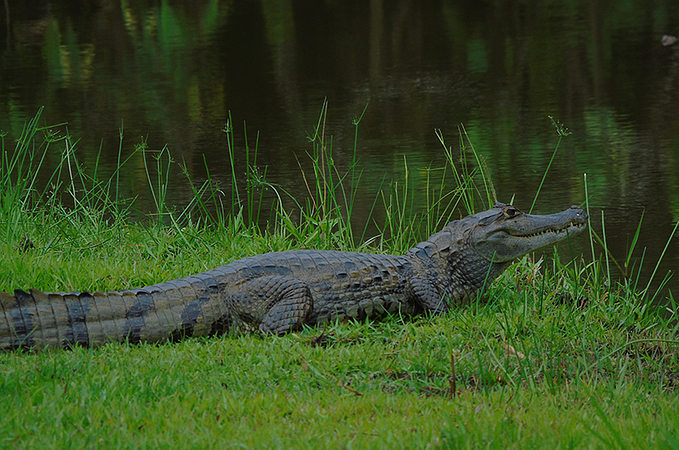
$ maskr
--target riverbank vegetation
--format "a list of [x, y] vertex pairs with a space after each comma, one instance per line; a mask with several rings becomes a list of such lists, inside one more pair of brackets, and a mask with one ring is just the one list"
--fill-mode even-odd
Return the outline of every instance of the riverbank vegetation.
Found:
[[[573, 254], [567, 242], [543, 255], [527, 255], [487, 288], [485, 297], [439, 318], [390, 318], [382, 322], [338, 323], [323, 329], [311, 328], [280, 338], [241, 335], [160, 345], [109, 344], [101, 348], [1, 354], [0, 359], [0, 446], [54, 448], [113, 447], [250, 448], [532, 448], [679, 448], [679, 372], [677, 308], [671, 293], [661, 300], [652, 282], [641, 283], [634, 244], [626, 261], [613, 261], [605, 250], [605, 231], [589, 234], [590, 255]], [[383, 184], [373, 208], [384, 212], [374, 236], [352, 218], [352, 207], [361, 175], [355, 152], [345, 170], [338, 169], [322, 116], [310, 136], [311, 169], [300, 172], [300, 181], [310, 189], [308, 199], [290, 199], [281, 188], [267, 184], [265, 166], [256, 159], [256, 148], [237, 148], [230, 122], [224, 130], [232, 161], [233, 184], [220, 188], [208, 174], [204, 181], [189, 180], [193, 196], [180, 210], [167, 202], [172, 162], [168, 150], [150, 153], [142, 141], [137, 147], [147, 165], [143, 168], [156, 207], [152, 214], [135, 213], [133, 201], [120, 195], [120, 180], [127, 169], [122, 150], [118, 166], [104, 175], [96, 163], [87, 168], [76, 160], [76, 141], [57, 127], [42, 127], [39, 113], [18, 137], [3, 136], [0, 169], [0, 290], [35, 288], [56, 291], [132, 288], [197, 273], [251, 254], [295, 248], [341, 249], [401, 253], [460, 213], [486, 209], [494, 194], [483, 160], [462, 133], [457, 153], [445, 144], [449, 166], [428, 172], [425, 195], [416, 203], [406, 166], [404, 180]], [[60, 158], [53, 176], [46, 183], [42, 165], [56, 154]], [[246, 158], [245, 182], [239, 185], [235, 158]], [[610, 267], [617, 264], [627, 272], [622, 281], [612, 278]]]

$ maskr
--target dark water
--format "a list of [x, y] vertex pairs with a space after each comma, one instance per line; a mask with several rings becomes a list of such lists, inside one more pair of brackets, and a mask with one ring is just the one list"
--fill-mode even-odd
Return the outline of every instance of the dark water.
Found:
[[[244, 121], [251, 147], [257, 140], [259, 165], [268, 167], [267, 179], [300, 197], [304, 191], [297, 159], [311, 149], [307, 136], [317, 122], [324, 99], [328, 101], [326, 133], [332, 134], [334, 156], [339, 168], [348, 168], [353, 155], [354, 121], [368, 105], [359, 127], [358, 159], [362, 172], [358, 217], [365, 216], [382, 180], [402, 176], [405, 155], [415, 184], [421, 191], [428, 168], [442, 165], [445, 157], [433, 129], [440, 129], [457, 152], [459, 125], [463, 123], [476, 149], [485, 156], [501, 202], [515, 198], [514, 204], [528, 210], [558, 140], [550, 115], [573, 133], [563, 140], [534, 210], [546, 214], [585, 201], [584, 176], [586, 172], [595, 230], [601, 233], [601, 212], [605, 213], [608, 244], [616, 258], [623, 259], [641, 216], [645, 212], [638, 253], [646, 246], [647, 273], [651, 270], [679, 217], [679, 45], [664, 47], [660, 42], [664, 34], [679, 34], [679, 4], [676, 0], [483, 2], [477, 1], [213, 1], [77, 1], [5, 0], [0, 12], [0, 129], [14, 137], [42, 105], [44, 124], [68, 122], [68, 131], [78, 139], [78, 157], [91, 168], [101, 147], [101, 170], [111, 170], [117, 162], [120, 126], [124, 127], [123, 155], [130, 154], [143, 136], [151, 149], [169, 148], [175, 159], [184, 161], [197, 183], [205, 178], [204, 157], [213, 178], [228, 189], [230, 176], [224, 126], [230, 112], [239, 153], [244, 152]], [[135, 155], [123, 181], [130, 194], [140, 196], [140, 210], [149, 201], [142, 158]], [[679, 248], [673, 241], [660, 272], [678, 269]], [[178, 181], [172, 187], [170, 202], [182, 205], [188, 197], [187, 184]], [[58, 163], [56, 151], [49, 164]]]

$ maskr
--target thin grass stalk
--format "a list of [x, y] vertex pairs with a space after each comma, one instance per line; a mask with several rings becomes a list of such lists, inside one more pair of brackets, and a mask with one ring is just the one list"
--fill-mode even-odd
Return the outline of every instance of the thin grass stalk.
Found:
[[[357, 154], [358, 148], [358, 131], [360, 122], [362, 121], [363, 117], [367, 110], [368, 105], [367, 103], [359, 117], [353, 119], [354, 130], [354, 137], [352, 161], [350, 168], [351, 173], [351, 177], [350, 200], [347, 205], [347, 219], [350, 224], [356, 195], [358, 191], [358, 184], [361, 174], [359, 174], [359, 180], [356, 179], [356, 169], [358, 162], [358, 158]], [[371, 216], [369, 214], [367, 222], [369, 222]]]
[[65, 149], [64, 154], [68, 171], [70, 190], [70, 194], [76, 208], [81, 206], [77, 197], [76, 192], [75, 184], [74, 182], [75, 178], [72, 166], [72, 162], [71, 159], [75, 157], [73, 153], [73, 147], [69, 145], [69, 141], [67, 138], [65, 141]]
[[471, 188], [475, 174], [475, 171], [469, 172], [469, 167], [467, 163], [467, 146], [464, 139], [466, 132], [463, 126], [461, 125], [457, 128], [459, 129], [460, 151], [460, 164], [463, 177], [462, 178], [463, 184], [466, 188], [464, 192], [466, 200], [467, 214], [472, 214], [476, 212], [475, 203], [474, 188]]
[[207, 181], [209, 185], [210, 193], [210, 197], [212, 200], [212, 204], [214, 205], [217, 223], [216, 224], [219, 229], [224, 230], [226, 227], [226, 215], [224, 209], [224, 205], [222, 201], [223, 194], [220, 189], [219, 191], [213, 182], [213, 179], [209, 171], [207, 159], [203, 156], [204, 167], [206, 168], [206, 173]]
[[5, 137], [9, 133], [5, 132], [0, 132], [0, 155], [2, 164], [0, 164], [0, 168], [2, 171], [0, 174], [5, 174], [0, 181], [1, 182], [0, 186], [5, 187], [7, 184], [5, 180], [5, 177], [9, 176], [9, 172], [6, 170], [9, 166], [9, 157], [5, 150]]
[[[360, 242], [364, 245], [369, 241], [374, 240], [377, 236], [373, 238], [366, 239], [366, 235], [370, 219], [374, 217], [374, 212], [381, 193], [383, 192], [384, 186], [386, 180], [386, 176], [383, 176], [382, 180], [381, 180], [377, 190], [378, 194], [374, 198], [370, 209], [368, 215], [369, 220], [365, 220], [363, 230], [361, 234]], [[384, 236], [382, 236], [382, 239], [379, 239], [380, 249], [382, 249], [384, 244]]]
[[100, 160], [103, 148], [103, 139], [102, 139], [99, 146], [95, 160], [92, 178], [93, 186], [99, 178], [98, 179], [99, 176], [98, 171], [99, 173]]
[[[35, 117], [24, 124], [21, 134], [17, 142], [13, 155], [11, 159], [6, 156], [4, 160], [7, 160], [4, 185], [11, 186], [11, 175], [17, 168], [17, 188], [23, 179], [28, 177], [22, 175], [24, 170], [31, 172], [32, 168], [31, 162], [33, 153], [30, 149], [30, 144], [33, 140], [37, 129], [37, 124], [43, 109], [41, 106], [38, 111]], [[26, 158], [29, 158], [29, 164], [26, 164]], [[3, 140], [3, 155], [4, 153], [4, 138]]]
[[558, 151], [562, 138], [571, 134], [568, 129], [563, 127], [561, 124], [554, 120], [552, 116], [548, 116], [552, 122], [556, 129], [559, 137], [555, 148], [553, 152], [547, 167], [544, 172], [540, 183], [537, 190], [529, 211], [529, 215], [532, 212], [543, 185], [549, 170]]
[[[333, 208], [337, 214], [335, 218], [340, 226], [341, 235], [345, 237], [344, 241], [352, 247], [355, 245], [352, 225], [351, 220], [356, 189], [354, 183], [358, 184], [362, 175], [362, 170], [357, 176], [355, 172], [357, 164], [357, 160], [352, 160], [349, 169], [345, 174], [341, 174], [334, 161], [329, 159], [332, 163], [328, 170], [336, 173], [337, 181], [333, 183], [331, 199], [333, 203]], [[345, 187], [349, 175], [351, 175], [352, 183], [349, 188], [349, 195]], [[342, 206], [337, 202], [337, 189], [342, 194]], [[343, 208], [346, 213], [346, 218], [341, 212]]]
[[318, 202], [317, 206], [320, 210], [321, 218], [327, 218], [328, 180], [326, 174], [326, 160], [325, 131], [328, 101], [325, 97], [321, 110], [317, 124], [314, 130], [314, 135], [312, 139], [313, 144], [313, 161], [316, 185], [316, 195], [318, 198]]
[[446, 157], [446, 165], [451, 167], [451, 169], [454, 178], [455, 186], [459, 187], [462, 183], [460, 183], [460, 175], [456, 167], [452, 151], [452, 147], [447, 146], [442, 131], [439, 129], [435, 129], [434, 132], [442, 146]]
[[[216, 219], [212, 217], [203, 198], [208, 189], [212, 189], [212, 186], [208, 168], [206, 166], [207, 174], [207, 179], [197, 189], [190, 176], [188, 168], [185, 162], [179, 165], [180, 169], [186, 178], [193, 194], [191, 200], [177, 217], [176, 221], [181, 222], [185, 220], [191, 223], [193, 211], [196, 207], [201, 212], [206, 224], [210, 224], [217, 229], [221, 228], [219, 218], [221, 213], [215, 201], [215, 209]], [[214, 200], [214, 193], [211, 193], [210, 198]]]
[[679, 227], [679, 220], [675, 225], [662, 251], [660, 256], [657, 261], [653, 271], [650, 277], [646, 286], [642, 291], [642, 295], [645, 296], [648, 292], [658, 269], [671, 242], [671, 241]]
[[[257, 179], [260, 184], [259, 196], [257, 204], [257, 211], [256, 215], [258, 224], [260, 222], [261, 214], [261, 210], [263, 205], [264, 191], [264, 185], [266, 182], [268, 170], [268, 165], [265, 165], [261, 177]], [[259, 139], [260, 135], [258, 130], [256, 135], [255, 146], [255, 160], [254, 164], [256, 169], [256, 161], [258, 153], [259, 145]]]
[[[645, 247], [642, 252], [642, 255], [639, 262], [639, 267], [637, 271], [637, 275], [634, 282], [633, 289], [635, 291], [637, 291], [639, 287], [639, 283], [641, 275], [641, 267], [643, 267], [643, 264], [645, 260], [645, 257], [647, 249]], [[633, 272], [633, 268], [631, 272]]]
[[[497, 200], [497, 196], [487, 167], [483, 158], [476, 150], [470, 138], [469, 137], [465, 127], [461, 124], [461, 128], [466, 138], [473, 155], [474, 155], [480, 173], [487, 199], [488, 200], [486, 205], [489, 209]], [[476, 190], [481, 198], [483, 198], [482, 194], [474, 184], [475, 191]]]
[[115, 172], [115, 194], [116, 192], [115, 201], [115, 210], [116, 218], [119, 219], [120, 213], [119, 209], [120, 201], [120, 174], [121, 162], [123, 139], [123, 135], [124, 123], [121, 119], [121, 125], [119, 131], [119, 141], [117, 159], [117, 168]]
[[[323, 194], [322, 198], [323, 216], [325, 218], [327, 214], [326, 206], [327, 206], [328, 191], [328, 187], [329, 183], [325, 172], [326, 168], [325, 159], [326, 155], [325, 136], [327, 113], [327, 98], [325, 98], [324, 101], [322, 119], [321, 137], [320, 140], [320, 166], [322, 174], [322, 179]], [[332, 144], [330, 147], [330, 151], [332, 154]]]
[[[142, 155], [146, 177], [156, 209], [157, 220], [162, 223], [163, 217], [171, 213], [166, 212], [167, 208], [166, 201], [168, 191], [169, 177], [169, 172], [172, 161], [173, 162], [165, 145], [157, 155], [152, 156], [156, 162], [156, 181], [157, 185], [155, 188], [151, 178], [150, 169], [147, 162], [146, 151], [146, 141], [142, 139], [142, 143], [139, 145]], [[163, 169], [162, 158], [166, 153], [168, 157], [168, 162]]]
[[[13, 190], [15, 191], [20, 205], [18, 209], [23, 211], [27, 209], [37, 181], [39, 173], [44, 161], [50, 143], [59, 140], [52, 137], [51, 133], [47, 132], [46, 137], [44, 141], [36, 151], [35, 146], [35, 135], [37, 131], [41, 129], [37, 125], [43, 110], [42, 106], [33, 118], [24, 125], [21, 136], [17, 142], [12, 159], [7, 159], [6, 176], [4, 184], [7, 186], [8, 190], [12, 190], [11, 174], [16, 169], [17, 184]], [[37, 163], [35, 163], [35, 155], [44, 144], [44, 149]]]
[[238, 188], [235, 163], [235, 149], [234, 134], [233, 130], [231, 113], [229, 110], [228, 118], [224, 128], [222, 130], [226, 135], [226, 139], [230, 165], [232, 182], [231, 187], [231, 208], [232, 214], [236, 215], [237, 210], [241, 209], [240, 193]]
[[605, 249], [604, 254], [606, 264], [607, 278], [608, 286], [611, 287], [611, 280], [609, 260], [609, 255], [606, 238], [606, 230], [605, 225], [604, 210], [601, 211], [602, 228], [603, 244]]
[[627, 276], [627, 270], [629, 266], [632, 255], [638, 241], [639, 236], [642, 222], [645, 214], [645, 210], [642, 210], [642, 213], [629, 250], [627, 254], [626, 260], [624, 264], [625, 270], [625, 276]]
[[529, 214], [531, 214], [537, 201], [537, 199], [540, 193], [548, 172], [552, 164], [558, 150], [562, 138], [560, 135], [555, 148], [553, 152], [547, 167], [544, 172], [541, 180], [535, 195], [533, 201], [529, 210]]
[[585, 201], [588, 218], [587, 229], [588, 230], [590, 247], [592, 255], [592, 261], [596, 261], [596, 255], [595, 251], [594, 246], [593, 232], [591, 224], [591, 215], [589, 201], [588, 187], [587, 178], [587, 174], [583, 172], [583, 176], [585, 195]]
[[[248, 218], [248, 226], [258, 230], [260, 219], [261, 208], [263, 197], [263, 187], [265, 183], [266, 176], [266, 172], [260, 177], [259, 171], [257, 164], [259, 133], [256, 136], [254, 151], [250, 148], [247, 130], [247, 124], [244, 122], [243, 126], [245, 139], [246, 167], [246, 203]], [[255, 199], [258, 188], [259, 190], [259, 198]]]
[[654, 305], [655, 300], [657, 297], [663, 290], [672, 277], [672, 272], [667, 272], [660, 283], [658, 287], [655, 291], [653, 295], [650, 299], [645, 306], [650, 305]]

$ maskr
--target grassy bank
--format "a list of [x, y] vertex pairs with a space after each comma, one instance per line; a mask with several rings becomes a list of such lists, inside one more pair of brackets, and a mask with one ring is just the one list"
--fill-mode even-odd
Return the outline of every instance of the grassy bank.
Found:
[[[98, 349], [0, 354], [0, 447], [82, 448], [153, 447], [222, 448], [679, 448], [679, 387], [678, 325], [673, 301], [663, 307], [653, 306], [653, 293], [644, 291], [632, 275], [625, 287], [606, 276], [606, 259], [585, 264], [580, 258], [563, 265], [557, 253], [545, 259], [525, 257], [489, 287], [485, 300], [453, 311], [445, 316], [410, 320], [393, 317], [383, 322], [339, 323], [325, 329], [308, 329], [279, 339], [248, 335], [205, 340], [193, 339], [176, 344], [125, 346], [122, 343]], [[332, 160], [322, 116], [310, 137], [313, 172], [299, 176], [309, 186], [309, 201], [286, 198], [285, 192], [268, 184], [256, 166], [256, 148], [247, 153], [247, 176], [240, 191], [236, 182], [227, 202], [209, 178], [203, 182], [191, 181], [195, 198], [181, 211], [164, 202], [168, 172], [162, 156], [146, 170], [157, 208], [143, 221], [130, 221], [133, 205], [119, 196], [119, 170], [123, 170], [125, 157], [116, 170], [105, 175], [77, 164], [71, 139], [38, 127], [39, 118], [27, 125], [24, 135], [8, 149], [10, 140], [4, 137], [0, 177], [0, 290], [34, 287], [42, 290], [117, 289], [154, 283], [202, 271], [254, 253], [304, 247], [402, 252], [449, 219], [456, 207], [483, 210], [492, 194], [490, 181], [476, 152], [463, 140], [464, 152], [473, 161], [467, 164], [450, 154], [450, 165], [430, 184], [424, 208], [412, 208], [412, 190], [407, 180], [385, 187], [375, 202], [376, 208], [385, 208], [386, 220], [376, 225], [383, 233], [375, 239], [367, 239], [361, 224], [350, 226], [352, 198], [361, 172], [352, 164], [348, 173], [339, 171]], [[36, 189], [44, 152], [61, 152], [61, 171], [45, 189]], [[226, 127], [227, 144], [235, 160], [234, 129]], [[274, 209], [267, 208], [263, 188], [271, 189]], [[564, 263], [571, 260], [567, 244], [560, 247]]]

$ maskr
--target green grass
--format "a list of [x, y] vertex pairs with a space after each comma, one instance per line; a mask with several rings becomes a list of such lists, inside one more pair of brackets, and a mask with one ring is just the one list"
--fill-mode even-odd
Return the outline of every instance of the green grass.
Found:
[[[596, 258], [598, 242], [605, 244], [605, 232], [590, 239], [595, 260], [586, 264], [579, 257], [570, 263], [568, 244], [544, 259], [538, 256], [523, 257], [488, 288], [486, 298], [441, 317], [342, 323], [277, 338], [246, 335], [159, 345], [110, 344], [100, 349], [0, 354], [0, 447], [6, 448], [440, 448], [679, 448], [679, 372], [677, 308], [672, 296], [659, 307], [657, 293], [638, 287], [631, 269], [624, 284], [609, 278], [608, 264]], [[63, 151], [61, 170], [47, 189], [36, 189], [44, 152], [74, 148], [73, 139], [38, 128], [39, 114], [11, 150], [3, 137], [0, 195], [0, 290], [34, 287], [45, 290], [118, 289], [150, 284], [206, 270], [244, 256], [269, 251], [303, 247], [361, 249], [382, 252], [402, 252], [448, 219], [456, 206], [482, 210], [492, 198], [492, 185], [483, 161], [466, 140], [461, 143], [474, 164], [460, 164], [448, 147], [450, 165], [432, 174], [423, 209], [416, 211], [410, 179], [385, 186], [374, 205], [387, 211], [385, 222], [375, 224], [384, 234], [366, 243], [364, 223], [351, 225], [351, 203], [361, 176], [356, 159], [347, 173], [340, 173], [332, 161], [332, 146], [321, 119], [310, 136], [313, 172], [302, 175], [309, 188], [308, 200], [290, 199], [284, 191], [266, 182], [265, 170], [257, 167], [256, 148], [249, 149], [245, 187], [222, 206], [222, 194], [210, 181], [194, 185], [194, 201], [179, 211], [166, 204], [169, 153], [144, 159], [158, 209], [143, 221], [132, 221], [134, 204], [120, 198], [118, 180], [125, 161], [105, 177], [97, 167], [85, 168], [77, 163], [73, 150]], [[275, 199], [268, 208], [263, 188]]]

